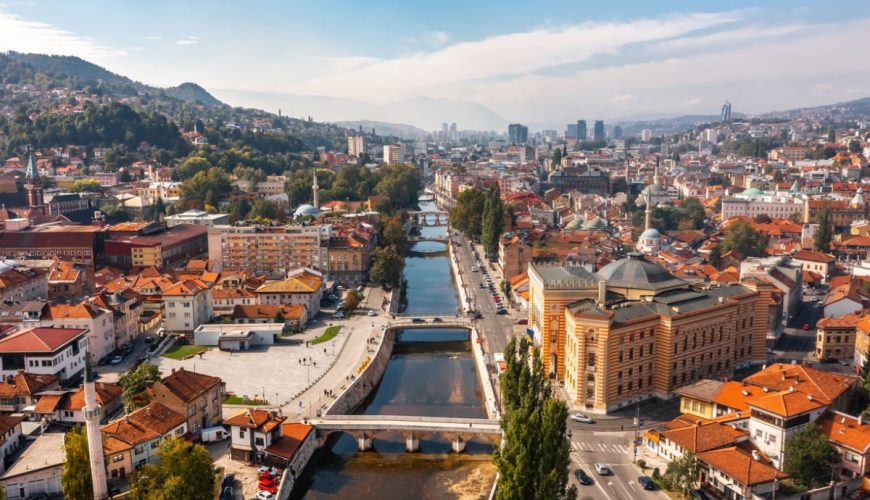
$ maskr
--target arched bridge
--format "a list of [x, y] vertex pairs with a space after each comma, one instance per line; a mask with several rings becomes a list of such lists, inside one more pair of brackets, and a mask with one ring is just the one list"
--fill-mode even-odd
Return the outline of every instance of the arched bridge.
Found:
[[310, 421], [315, 427], [316, 435], [321, 446], [325, 443], [329, 435], [335, 432], [344, 432], [352, 435], [357, 439], [359, 451], [371, 450], [376, 435], [386, 432], [399, 432], [405, 440], [406, 451], [415, 452], [419, 450], [419, 441], [421, 437], [436, 435], [447, 437], [451, 442], [452, 449], [458, 453], [463, 451], [468, 440], [475, 438], [484, 438], [496, 445], [501, 441], [502, 431], [497, 420], [464, 418], [451, 418], [420, 416], [359, 415], [343, 415], [339, 416], [329, 416]]
[[415, 235], [410, 235], [406, 238], [409, 242], [434, 241], [446, 243], [449, 239], [448, 235], [444, 234], [439, 235], [431, 235], [427, 236]]
[[388, 328], [399, 329], [428, 328], [445, 328], [450, 329], [455, 328], [472, 329], [474, 326], [472, 319], [464, 316], [407, 316], [403, 317], [400, 313], [395, 316], [394, 320], [388, 324]]
[[407, 214], [411, 223], [417, 226], [447, 226], [449, 222], [449, 213], [445, 211], [408, 211]]

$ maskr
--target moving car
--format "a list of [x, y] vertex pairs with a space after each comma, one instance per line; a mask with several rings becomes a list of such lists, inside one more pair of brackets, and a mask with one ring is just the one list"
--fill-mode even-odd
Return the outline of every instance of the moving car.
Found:
[[582, 469], [577, 469], [574, 473], [577, 480], [581, 485], [591, 485], [593, 482], [592, 478]]
[[586, 415], [581, 413], [575, 413], [570, 416], [570, 419], [575, 422], [582, 423], [586, 423], [590, 424], [594, 423], [593, 419]]
[[223, 480], [221, 485], [221, 489], [220, 500], [234, 500], [235, 498], [234, 488], [235, 484], [235, 479], [233, 474], [228, 474]]
[[646, 490], [653, 490], [655, 489], [655, 485], [651, 478], [647, 476], [640, 476], [638, 479], [638, 483]]
[[595, 463], [594, 466], [595, 469], [598, 474], [603, 476], [610, 475], [611, 471], [607, 465], [602, 463]]

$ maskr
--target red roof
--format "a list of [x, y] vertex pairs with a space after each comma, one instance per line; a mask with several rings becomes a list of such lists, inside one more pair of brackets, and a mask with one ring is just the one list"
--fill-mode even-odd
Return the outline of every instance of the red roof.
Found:
[[30, 330], [23, 331], [0, 340], [0, 353], [5, 353], [18, 352], [22, 353], [41, 352], [53, 352], [76, 339], [86, 334], [87, 329], [38, 327]]

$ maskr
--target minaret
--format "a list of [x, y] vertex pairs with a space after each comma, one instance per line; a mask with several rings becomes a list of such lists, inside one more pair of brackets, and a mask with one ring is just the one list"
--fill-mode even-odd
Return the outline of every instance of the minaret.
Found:
[[313, 191], [313, 206], [319, 210], [319, 187], [317, 178], [316, 174], [316, 170], [313, 170], [313, 183], [312, 187]]
[[651, 225], [652, 204], [649, 187], [647, 190], [646, 198], [645, 217], [645, 231], [650, 229]]
[[654, 170], [653, 185], [657, 187], [660, 186], [659, 181], [659, 172], [658, 174], [659, 161], [657, 157], [655, 168]]
[[95, 385], [89, 364], [86, 360], [84, 371], [84, 381], [85, 403], [83, 414], [86, 424], [92, 484], [95, 500], [103, 500], [108, 498], [106, 473], [100, 426], [100, 408], [97, 403]]

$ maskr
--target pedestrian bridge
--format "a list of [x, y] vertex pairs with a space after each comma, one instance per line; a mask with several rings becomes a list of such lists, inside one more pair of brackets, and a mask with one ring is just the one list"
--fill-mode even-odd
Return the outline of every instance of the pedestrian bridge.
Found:
[[357, 439], [359, 451], [370, 450], [377, 435], [388, 432], [400, 433], [405, 440], [406, 451], [411, 452], [419, 451], [419, 439], [434, 435], [449, 438], [453, 451], [458, 453], [463, 451], [468, 440], [475, 438], [483, 438], [495, 444], [500, 443], [502, 431], [497, 420], [465, 418], [452, 418], [420, 416], [360, 415], [342, 415], [338, 416], [329, 416], [309, 421], [315, 428], [320, 447], [325, 443], [330, 434], [341, 431], [352, 435]]
[[448, 242], [449, 238], [445, 233], [440, 235], [431, 235], [427, 236], [413, 235], [409, 235], [407, 239], [409, 242], [432, 241], [442, 242], [444, 243]]

